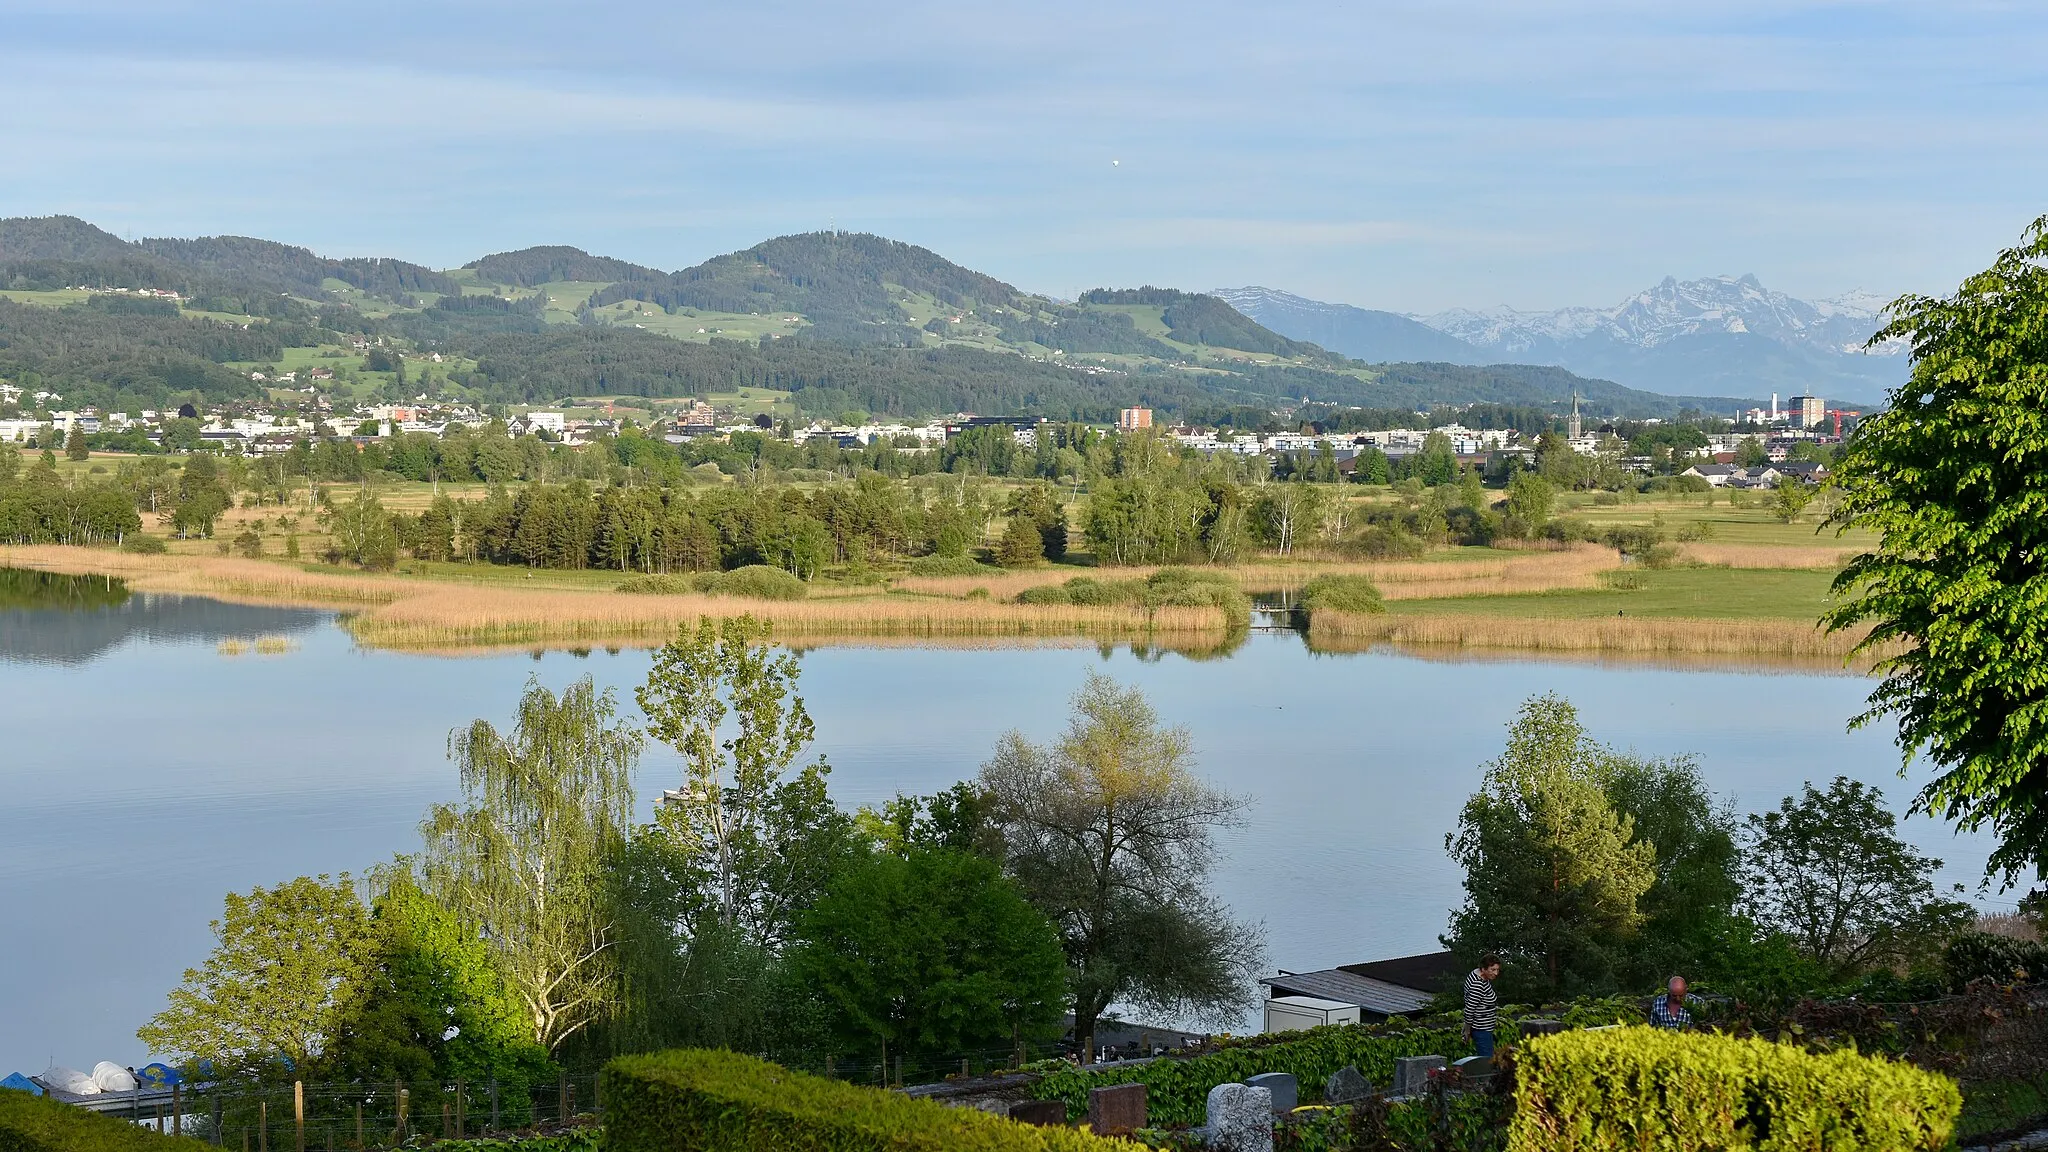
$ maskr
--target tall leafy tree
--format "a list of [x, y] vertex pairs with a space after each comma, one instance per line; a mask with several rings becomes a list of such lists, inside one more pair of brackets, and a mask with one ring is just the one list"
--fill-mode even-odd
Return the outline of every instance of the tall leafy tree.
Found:
[[1635, 837], [1632, 819], [1615, 810], [1604, 789], [1603, 751], [1589, 739], [1571, 703], [1551, 693], [1526, 700], [1511, 727], [1504, 754], [1487, 766], [1481, 789], [1466, 802], [1456, 831], [1446, 836], [1446, 849], [1465, 870], [1466, 903], [1453, 913], [1445, 944], [1465, 957], [1493, 951], [1509, 962], [1509, 986], [1558, 993], [1610, 985], [1620, 950], [1643, 921], [1638, 902], [1656, 881], [1655, 849]]
[[497, 958], [485, 937], [420, 889], [408, 873], [386, 876], [387, 887], [373, 907], [377, 955], [343, 1007], [332, 1062], [336, 1074], [346, 1079], [497, 1082], [514, 1105], [524, 1097], [518, 1086], [540, 1082], [552, 1073], [547, 1051], [535, 1041], [527, 1011], [499, 971]]
[[1942, 862], [1921, 854], [1896, 836], [1896, 820], [1877, 789], [1838, 776], [1824, 794], [1807, 783], [1799, 797], [1787, 797], [1777, 810], [1749, 816], [1745, 848], [1748, 888], [1745, 905], [1760, 926], [1783, 934], [1796, 949], [1839, 977], [1874, 965], [1902, 963], [1925, 955], [1972, 922], [1975, 911], [1966, 903], [1938, 894], [1931, 878]]
[[1823, 619], [1835, 631], [1872, 625], [1859, 650], [1878, 657], [1883, 679], [1855, 726], [1896, 715], [1899, 743], [1907, 761], [1922, 753], [1939, 773], [1915, 798], [1915, 807], [1953, 820], [1966, 830], [1989, 826], [2000, 841], [1988, 864], [2010, 882], [2027, 870], [2048, 877], [2048, 682], [2039, 673], [2048, 651], [2048, 474], [2037, 462], [2048, 442], [2048, 216], [2031, 225], [2021, 242], [1946, 298], [1903, 297], [1891, 307], [1892, 322], [1872, 339], [1910, 341], [1914, 362], [1911, 378], [1891, 395], [1888, 409], [1863, 423], [1841, 453], [1834, 476], [1842, 497], [1833, 522], [1878, 533], [1878, 547], [1852, 561], [1834, 583], [1840, 601]]
[[1066, 964], [1053, 926], [986, 857], [952, 849], [916, 847], [902, 854], [877, 850], [842, 871], [797, 922], [789, 983], [819, 999], [834, 1048], [845, 1054], [876, 1049], [937, 1056], [1006, 1046], [1056, 1035], [1064, 1002]]
[[200, 969], [186, 970], [183, 984], [170, 993], [169, 1006], [138, 1030], [137, 1036], [153, 1050], [211, 1062], [219, 1071], [253, 1075], [306, 1075], [327, 1054], [340, 1026], [340, 1011], [366, 977], [377, 953], [377, 934], [349, 876], [322, 876], [227, 895], [223, 917], [211, 923], [217, 946]]
[[1744, 931], [1732, 918], [1742, 891], [1736, 815], [1707, 789], [1693, 758], [1647, 759], [1628, 754], [1608, 754], [1599, 766], [1603, 789], [1614, 809], [1631, 820], [1635, 837], [1654, 850], [1654, 882], [1638, 903], [1644, 924], [1627, 950], [1621, 974], [1640, 987], [1654, 986], [1672, 972], [1711, 972], [1721, 963], [1729, 941]]
[[791, 915], [820, 890], [843, 843], [848, 823], [831, 805], [824, 788], [830, 767], [821, 759], [791, 771], [813, 738], [814, 727], [801, 697], [793, 692], [800, 670], [794, 654], [767, 646], [768, 628], [748, 615], [719, 624], [705, 618], [659, 650], [637, 697], [653, 735], [682, 755], [684, 788], [668, 793], [659, 816], [660, 827], [703, 877], [712, 916], [756, 942], [772, 946], [783, 938]]
[[530, 680], [509, 735], [482, 718], [449, 737], [449, 755], [460, 767], [464, 798], [462, 805], [435, 805], [422, 827], [426, 845], [420, 860], [423, 885], [441, 904], [477, 927], [494, 946], [500, 971], [524, 1008], [533, 1039], [552, 1052], [600, 1016], [618, 995], [612, 953], [616, 937], [607, 912], [605, 871], [620, 853], [633, 804], [632, 777], [642, 744], [638, 733], [616, 721], [613, 697], [586, 677], [557, 694]]
[[1056, 923], [1065, 950], [1076, 1039], [1092, 1052], [1095, 1024], [1113, 1002], [1198, 1015], [1235, 1015], [1261, 957], [1258, 929], [1235, 922], [1207, 886], [1215, 855], [1212, 833], [1239, 822], [1246, 802], [1208, 787], [1194, 772], [1194, 748], [1186, 729], [1164, 727], [1144, 695], [1093, 672], [1075, 696], [1067, 732], [1051, 747], [1036, 745], [1014, 730], [1003, 737], [978, 778], [1003, 836], [1008, 869], [1035, 905]]

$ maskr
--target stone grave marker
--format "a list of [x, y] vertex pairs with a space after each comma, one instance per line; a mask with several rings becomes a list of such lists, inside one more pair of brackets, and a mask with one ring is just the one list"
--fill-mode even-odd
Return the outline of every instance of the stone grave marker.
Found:
[[1009, 1118], [1024, 1123], [1039, 1126], [1060, 1126], [1065, 1124], [1067, 1114], [1064, 1102], [1057, 1100], [1030, 1100], [1010, 1103], [1008, 1112]]
[[1447, 1060], [1439, 1054], [1396, 1058], [1391, 1093], [1395, 1095], [1414, 1095], [1428, 1090], [1428, 1076], [1431, 1071], [1446, 1067]]
[[1522, 1020], [1519, 1025], [1519, 1032], [1522, 1037], [1556, 1034], [1566, 1030], [1562, 1021], [1550, 1018], [1533, 1017]]
[[1355, 1066], [1346, 1066], [1331, 1075], [1325, 1085], [1324, 1102], [1333, 1105], [1350, 1103], [1367, 1098], [1372, 1094], [1372, 1085]]
[[1093, 1133], [1098, 1136], [1125, 1136], [1147, 1125], [1146, 1086], [1140, 1082], [1092, 1089], [1089, 1095], [1088, 1122]]
[[1265, 1073], [1249, 1077], [1244, 1081], [1248, 1086], [1267, 1089], [1272, 1095], [1272, 1110], [1276, 1115], [1290, 1113], [1298, 1106], [1299, 1090], [1297, 1078], [1289, 1073]]
[[1206, 1103], [1205, 1144], [1215, 1152], [1272, 1152], [1274, 1145], [1272, 1097], [1270, 1090], [1237, 1083], [1224, 1083], [1211, 1088]]
[[1490, 1078], [1493, 1073], [1492, 1061], [1487, 1057], [1475, 1056], [1461, 1058], [1450, 1066], [1459, 1072], [1467, 1082], [1482, 1081]]

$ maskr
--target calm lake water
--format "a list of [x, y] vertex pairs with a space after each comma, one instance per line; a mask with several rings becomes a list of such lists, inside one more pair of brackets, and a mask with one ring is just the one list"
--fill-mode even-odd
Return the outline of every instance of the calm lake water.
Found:
[[[444, 756], [447, 732], [479, 715], [504, 724], [530, 675], [555, 688], [587, 672], [616, 689], [626, 710], [650, 660], [646, 652], [438, 657], [359, 650], [327, 613], [229, 605], [201, 599], [123, 595], [118, 588], [0, 573], [0, 1014], [0, 1073], [148, 1059], [133, 1032], [207, 951], [223, 893], [309, 874], [355, 871], [413, 847], [424, 808], [457, 795], [456, 773]], [[1440, 661], [1395, 654], [1313, 655], [1292, 635], [1255, 635], [1229, 658], [1203, 661], [1084, 648], [832, 647], [804, 654], [802, 685], [840, 803], [850, 806], [943, 787], [972, 774], [1005, 728], [1048, 740], [1063, 727], [1066, 700], [1090, 667], [1143, 687], [1165, 718], [1192, 730], [1207, 777], [1254, 800], [1248, 826], [1225, 837], [1217, 887], [1241, 917], [1265, 922], [1270, 965], [1296, 971], [1433, 949], [1461, 889], [1442, 842], [1522, 699], [1548, 689], [1568, 695], [1599, 739], [1651, 755], [1696, 753], [1710, 784], [1741, 812], [1774, 805], [1803, 782], [1847, 775], [1882, 787], [1898, 809], [1922, 779], [1900, 780], [1888, 732], [1845, 733], [1871, 682], [1843, 675], [1674, 670], [1625, 665]], [[1974, 887], [1990, 845], [1923, 818], [1907, 824], [1908, 838], [1946, 861], [1945, 878]], [[675, 759], [657, 746], [643, 762], [643, 796], [677, 783]], [[289, 635], [294, 649], [280, 655], [229, 655], [223, 641]]]

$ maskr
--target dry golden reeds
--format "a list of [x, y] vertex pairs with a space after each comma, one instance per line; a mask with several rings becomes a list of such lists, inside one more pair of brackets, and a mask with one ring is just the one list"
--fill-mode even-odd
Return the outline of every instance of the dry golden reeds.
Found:
[[[1291, 591], [1322, 575], [1363, 575], [1373, 580], [1388, 599], [1440, 598], [1453, 596], [1496, 595], [1597, 587], [1599, 574], [1620, 567], [1620, 555], [1611, 548], [1589, 546], [1457, 559], [1402, 561], [1338, 561], [1317, 559], [1232, 565], [1218, 569], [1249, 591]], [[1104, 580], [1142, 579], [1158, 570], [1158, 566], [1088, 569], [1050, 566], [956, 577], [905, 577], [892, 582], [896, 590], [937, 596], [958, 597], [983, 587], [997, 600], [1009, 600], [1027, 589], [1062, 583], [1079, 575]]]
[[1362, 615], [1318, 612], [1310, 622], [1310, 643], [1335, 648], [1379, 643], [1461, 649], [1621, 653], [1655, 655], [1707, 655], [1767, 658], [1825, 658], [1846, 661], [1864, 632], [1830, 633], [1798, 620], [1719, 620], [1647, 617], [1533, 618], [1470, 614]]
[[362, 574], [308, 572], [291, 564], [260, 560], [171, 554], [146, 555], [59, 545], [0, 547], [0, 565], [80, 575], [106, 576], [121, 579], [138, 591], [209, 596], [223, 600], [322, 606], [353, 606], [388, 602], [407, 594], [408, 581], [401, 577]]
[[1769, 545], [1691, 543], [1680, 546], [1680, 556], [1683, 560], [1702, 564], [1742, 569], [1817, 569], [1840, 570], [1862, 549], [1837, 545]]
[[1221, 610], [1201, 608], [1142, 609], [1062, 605], [1032, 606], [973, 600], [886, 596], [862, 600], [768, 601], [694, 595], [637, 596], [490, 588], [432, 590], [350, 616], [345, 623], [360, 643], [392, 648], [555, 645], [574, 643], [661, 643], [674, 634], [679, 625], [705, 617], [720, 619], [749, 614], [774, 626], [776, 637], [786, 641], [849, 636], [900, 637], [984, 637], [1130, 639], [1161, 635], [1193, 640], [1219, 640], [1229, 628]]

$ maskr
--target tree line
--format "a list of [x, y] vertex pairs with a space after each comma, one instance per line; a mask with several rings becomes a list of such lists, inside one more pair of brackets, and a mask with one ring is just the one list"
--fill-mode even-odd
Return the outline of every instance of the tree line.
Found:
[[[696, 1044], [754, 1051], [810, 1067], [979, 1055], [1001, 1064], [1058, 1038], [1067, 1012], [1084, 1051], [1111, 1002], [1195, 1016], [1235, 1017], [1260, 963], [1257, 931], [1235, 921], [1208, 891], [1212, 831], [1237, 822], [1245, 804], [1200, 780], [1186, 730], [1166, 726], [1138, 692], [1092, 674], [1076, 693], [1066, 733], [1046, 744], [1009, 732], [972, 778], [944, 791], [847, 812], [828, 797], [829, 765], [806, 756], [814, 734], [791, 653], [767, 647], [763, 628], [745, 619], [685, 627], [656, 655], [634, 697], [642, 723], [622, 717], [617, 699], [585, 678], [557, 692], [530, 681], [509, 728], [481, 718], [449, 735], [463, 796], [424, 815], [420, 850], [356, 877], [306, 877], [228, 897], [212, 954], [138, 1033], [154, 1049], [234, 1077], [380, 1082], [495, 1078], [508, 1091], [618, 1052]], [[650, 740], [680, 756], [681, 788], [665, 790], [651, 822], [635, 821], [634, 772]]]
[[1975, 909], [1932, 881], [1941, 864], [1903, 843], [1880, 791], [1844, 778], [1805, 787], [1772, 810], [1739, 816], [1706, 789], [1693, 757], [1647, 758], [1601, 745], [1590, 736], [1570, 702], [1551, 693], [1528, 699], [1510, 727], [1505, 751], [1485, 768], [1483, 783], [1465, 806], [1445, 848], [1465, 872], [1465, 902], [1453, 914], [1443, 942], [1465, 960], [1491, 952], [1504, 959], [1503, 995], [1530, 1002], [1653, 988], [1673, 973], [1756, 1000], [1856, 991], [1878, 999], [1921, 999], [1944, 990], [1943, 950], [1974, 925]]

